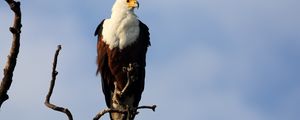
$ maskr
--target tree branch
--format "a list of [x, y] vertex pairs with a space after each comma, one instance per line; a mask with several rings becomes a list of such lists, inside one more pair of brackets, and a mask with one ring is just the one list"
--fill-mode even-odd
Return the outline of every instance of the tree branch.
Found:
[[152, 109], [152, 110], [154, 113], [157, 106], [155, 105], [151, 105], [153, 106], [140, 106], [136, 108], [137, 110], [140, 109]]
[[139, 65], [136, 63], [129, 63], [128, 67], [123, 67], [123, 72], [126, 72], [127, 76], [127, 82], [125, 86], [121, 92], [120, 91], [120, 96], [122, 97], [128, 89], [128, 88], [132, 83], [133, 82], [134, 82], [136, 78], [135, 74], [133, 75], [132, 76], [132, 72], [139, 71], [137, 70]]
[[[154, 105], [151, 105], [153, 106], [140, 106], [131, 110], [123, 110], [119, 109], [107, 108], [98, 113], [93, 119], [94, 120], [98, 120], [104, 115], [107, 113], [115, 113], [113, 112], [125, 114], [131, 111], [137, 111], [139, 109], [151, 109], [155, 112], [156, 107], [158, 106]], [[138, 114], [138, 112], [135, 113]]]
[[61, 49], [61, 45], [58, 45], [58, 47], [55, 53], [53, 64], [52, 73], [52, 79], [51, 81], [49, 90], [45, 100], [45, 103], [44, 103], [47, 107], [52, 109], [56, 111], [62, 112], [66, 114], [68, 116], [69, 120], [73, 120], [72, 114], [71, 113], [67, 108], [59, 107], [55, 105], [50, 103], [50, 99], [53, 92], [54, 87], [55, 85], [56, 77], [58, 73], [56, 70], [57, 63], [57, 59], [60, 51]]
[[93, 119], [94, 120], [99, 120], [104, 114], [114, 112], [120, 113], [124, 113], [124, 114], [128, 111], [126, 110], [115, 109], [109, 108], [107, 108], [103, 110], [96, 115]]
[[21, 17], [20, 2], [16, 2], [13, 0], [5, 0], [9, 5], [12, 11], [15, 13], [13, 27], [10, 27], [10, 30], [13, 35], [12, 45], [10, 51], [10, 55], [9, 53], [8, 58], [6, 64], [4, 68], [4, 76], [1, 83], [0, 88], [0, 109], [4, 101], [6, 101], [9, 97], [7, 93], [11, 85], [12, 81], [13, 73], [17, 62], [17, 58], [19, 51], [20, 44], [20, 40], [21, 26], [22, 28], [21, 21]]

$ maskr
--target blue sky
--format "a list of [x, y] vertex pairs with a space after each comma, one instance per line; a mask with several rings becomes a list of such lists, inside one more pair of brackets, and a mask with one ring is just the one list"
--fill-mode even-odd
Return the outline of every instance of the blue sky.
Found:
[[[136, 11], [140, 19], [150, 27], [152, 45], [149, 49], [147, 60], [146, 86], [140, 105], [147, 105], [158, 104], [157, 112], [143, 110], [136, 119], [150, 120], [171, 119], [175, 120], [190, 119], [219, 120], [296, 120], [300, 119], [300, 72], [300, 15], [299, 0], [206, 0], [188, 0], [182, 1], [176, 0], [140, 0], [140, 8]], [[100, 78], [95, 76], [96, 66], [96, 38], [93, 34], [96, 27], [102, 19], [109, 17], [113, 0], [83, 0], [75, 2], [71, 0], [32, 0], [22, 1], [23, 22], [21, 48], [19, 55], [13, 83], [9, 91], [10, 99], [3, 106], [0, 112], [0, 120], [15, 120], [19, 119], [28, 120], [55, 120], [68, 119], [62, 114], [50, 110], [43, 105], [51, 77], [52, 60], [57, 45], [61, 44], [63, 48], [59, 57], [58, 69], [59, 73], [52, 100], [55, 104], [67, 107], [71, 110], [75, 119], [80, 120], [92, 119], [96, 113], [106, 106], [100, 84]], [[4, 0], [0, 5], [0, 14], [1, 18], [0, 27], [0, 69], [4, 66], [11, 42], [12, 37], [8, 29], [11, 24], [13, 15]]]

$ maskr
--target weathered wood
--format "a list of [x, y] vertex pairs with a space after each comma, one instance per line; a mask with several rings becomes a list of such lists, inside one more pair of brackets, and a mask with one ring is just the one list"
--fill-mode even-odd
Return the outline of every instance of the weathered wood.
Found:
[[56, 77], [58, 74], [57, 70], [56, 72], [57, 60], [58, 56], [61, 49], [61, 45], [58, 45], [58, 47], [55, 53], [54, 59], [53, 62], [52, 75], [52, 79], [50, 85], [49, 90], [44, 103], [47, 107], [53, 109], [53, 110], [61, 112], [66, 114], [69, 119], [69, 120], [73, 120], [73, 118], [71, 112], [66, 108], [60, 107], [55, 105], [51, 103], [50, 104], [50, 99], [53, 92], [54, 87], [55, 85]]
[[20, 44], [20, 36], [22, 24], [21, 23], [21, 15], [20, 2], [17, 2], [13, 0], [5, 0], [8, 4], [13, 12], [15, 13], [13, 27], [8, 28], [13, 35], [12, 44], [9, 55], [8, 56], [6, 64], [4, 68], [4, 74], [3, 78], [1, 82], [0, 89], [0, 109], [3, 103], [3, 102], [9, 99], [7, 92], [9, 89], [12, 83], [13, 74], [17, 61], [17, 57], [19, 52]]

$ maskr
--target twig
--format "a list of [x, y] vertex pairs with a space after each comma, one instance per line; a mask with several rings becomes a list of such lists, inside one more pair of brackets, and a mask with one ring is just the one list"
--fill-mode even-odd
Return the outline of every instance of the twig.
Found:
[[99, 120], [104, 114], [109, 113], [115, 112], [118, 113], [125, 113], [129, 110], [123, 110], [117, 109], [107, 108], [103, 110], [96, 115], [93, 119], [94, 120]]
[[[98, 120], [104, 115], [107, 113], [112, 113], [117, 112], [115, 113], [120, 113], [124, 114], [129, 112], [130, 111], [136, 111], [139, 109], [151, 109], [155, 112], [156, 107], [158, 106], [154, 105], [151, 105], [153, 106], [140, 106], [136, 108], [134, 108], [131, 110], [126, 109], [124, 110], [119, 109], [107, 108], [98, 113], [93, 119], [94, 120]], [[136, 113], [137, 114], [139, 112], [136, 112]]]
[[127, 76], [127, 82], [125, 86], [121, 92], [120, 95], [122, 97], [128, 89], [128, 88], [132, 83], [133, 82], [134, 82], [136, 78], [134, 77], [137, 77], [133, 75], [132, 77], [131, 75], [133, 71], [137, 71], [138, 70], [134, 70], [138, 68], [138, 64], [136, 63], [132, 63], [134, 64], [129, 63], [128, 67], [123, 67], [123, 72], [126, 72]]
[[12, 81], [13, 73], [17, 62], [17, 58], [19, 51], [20, 44], [20, 40], [21, 26], [22, 28], [21, 21], [21, 17], [20, 2], [16, 2], [13, 0], [5, 0], [9, 5], [12, 11], [15, 13], [13, 27], [10, 27], [10, 30], [13, 35], [12, 45], [10, 51], [10, 55], [9, 53], [8, 58], [6, 64], [4, 68], [4, 76], [1, 83], [0, 88], [0, 109], [4, 101], [6, 101], [9, 97], [7, 93], [11, 85]]
[[67, 108], [59, 107], [55, 105], [50, 103], [50, 99], [55, 85], [56, 77], [58, 73], [56, 70], [57, 63], [57, 59], [60, 51], [61, 49], [61, 45], [58, 45], [58, 47], [55, 54], [54, 59], [52, 71], [52, 78], [50, 86], [48, 93], [46, 97], [45, 103], [44, 103], [47, 107], [52, 109], [56, 111], [62, 112], [66, 114], [68, 116], [69, 120], [73, 120], [72, 114], [71, 113]]
[[153, 106], [140, 106], [136, 109], [138, 110], [139, 109], [152, 109], [152, 110], [154, 113], [157, 106], [155, 105], [151, 105]]

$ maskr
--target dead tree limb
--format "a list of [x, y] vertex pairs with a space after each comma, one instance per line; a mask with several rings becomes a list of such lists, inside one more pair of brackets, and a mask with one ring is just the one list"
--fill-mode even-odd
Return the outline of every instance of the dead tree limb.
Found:
[[50, 103], [50, 99], [53, 92], [54, 87], [55, 85], [56, 77], [58, 73], [56, 70], [57, 63], [57, 59], [60, 51], [61, 49], [61, 45], [58, 45], [58, 47], [55, 53], [54, 59], [53, 62], [52, 75], [52, 79], [51, 81], [49, 90], [45, 100], [45, 103], [44, 103], [47, 107], [52, 109], [56, 111], [58, 111], [64, 113], [68, 116], [69, 120], [73, 120], [72, 114], [71, 113], [67, 108], [59, 107], [55, 105]]
[[4, 76], [1, 83], [0, 88], [0, 109], [4, 101], [6, 101], [9, 97], [7, 93], [12, 83], [12, 79], [14, 70], [17, 62], [17, 58], [19, 51], [20, 44], [20, 40], [21, 26], [22, 28], [21, 21], [21, 17], [20, 2], [16, 2], [13, 0], [5, 0], [8, 4], [13, 12], [15, 13], [13, 27], [9, 27], [11, 28], [9, 29], [13, 35], [12, 45], [10, 51], [10, 55], [9, 53], [8, 58], [6, 64], [4, 68]]
[[[129, 63], [128, 67], [123, 67], [123, 72], [125, 72], [127, 76], [127, 82], [124, 88], [120, 91], [117, 87], [117, 83], [115, 80], [114, 85], [115, 89], [113, 94], [112, 101], [119, 105], [118, 107], [107, 108], [99, 112], [93, 119], [94, 120], [98, 120], [104, 115], [107, 113], [114, 113], [117, 115], [111, 115], [111, 119], [118, 120], [124, 119], [129, 120], [133, 120], [135, 115], [136, 115], [140, 112], [137, 111], [140, 109], [152, 109], [154, 112], [157, 106], [156, 105], [148, 106], [130, 107], [132, 106], [127, 105], [120, 100], [120, 97], [123, 97], [124, 93], [125, 95], [129, 87], [137, 78], [133, 75], [137, 74], [136, 71], [138, 71], [138, 67], [139, 67], [137, 63]], [[127, 116], [126, 118], [122, 118], [125, 116]]]
[[155, 105], [152, 106], [139, 106], [139, 107], [135, 109], [139, 110], [137, 109], [152, 109], [153, 112], [154, 110], [154, 113], [157, 106]]
[[[152, 109], [154, 112], [157, 106], [155, 105], [151, 105], [153, 106], [140, 106], [131, 110], [123, 110], [119, 109], [107, 108], [98, 113], [93, 119], [94, 120], [98, 120], [104, 115], [107, 113], [115, 113], [113, 112], [117, 113], [120, 113], [125, 114], [132, 111], [137, 111], [139, 109]], [[135, 113], [138, 114], [138, 113], [139, 112]]]

